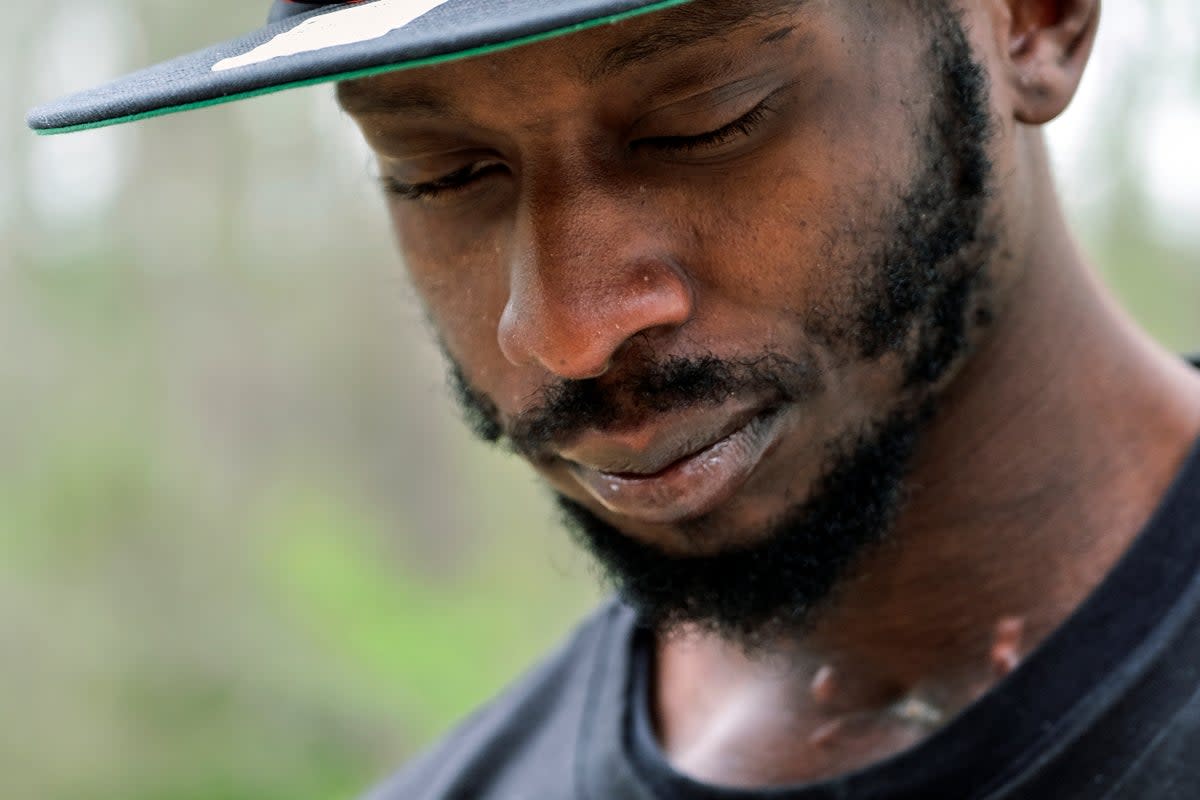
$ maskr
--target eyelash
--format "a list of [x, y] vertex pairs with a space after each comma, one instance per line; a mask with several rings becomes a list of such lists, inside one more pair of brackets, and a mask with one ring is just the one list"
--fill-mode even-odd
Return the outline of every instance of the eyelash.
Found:
[[740, 136], [748, 136], [763, 122], [770, 112], [768, 100], [764, 100], [742, 116], [716, 130], [692, 136], [671, 136], [646, 138], [634, 143], [639, 146], [649, 146], [659, 150], [679, 152], [689, 152], [726, 143]]
[[429, 199], [464, 188], [477, 180], [482, 176], [508, 169], [499, 163], [477, 163], [468, 165], [431, 181], [411, 184], [402, 182], [391, 176], [382, 176], [380, 180], [385, 192], [403, 199], [414, 201]]
[[[700, 149], [724, 144], [741, 136], [748, 136], [763, 122], [770, 112], [768, 100], [764, 100], [741, 117], [715, 130], [693, 136], [670, 136], [645, 138], [633, 143], [639, 147], [648, 147], [667, 152], [690, 153]], [[416, 183], [404, 183], [391, 176], [382, 176], [380, 180], [385, 192], [405, 200], [416, 201], [432, 199], [467, 188], [484, 176], [508, 169], [501, 163], [477, 163], [468, 165], [431, 181]]]

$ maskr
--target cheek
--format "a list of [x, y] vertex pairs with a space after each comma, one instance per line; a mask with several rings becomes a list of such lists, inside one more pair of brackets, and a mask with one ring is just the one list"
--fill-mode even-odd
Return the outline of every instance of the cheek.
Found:
[[[740, 307], [806, 317], [814, 313], [846, 312], [845, 301], [868, 276], [870, 256], [884, 243], [917, 160], [911, 136], [912, 124], [900, 114], [859, 114], [850, 96], [839, 105], [816, 104], [824, 112], [801, 119], [753, 168], [731, 170], [703, 192], [690, 192], [687, 217], [692, 228], [692, 249], [682, 259], [691, 266], [701, 284], [720, 300]], [[707, 201], [707, 197], [722, 197], [719, 205]], [[846, 119], [861, 119], [850, 125]]]
[[415, 290], [440, 340], [463, 369], [473, 385], [488, 394], [504, 408], [516, 408], [512, 403], [527, 395], [529, 387], [517, 385], [522, 376], [503, 356], [497, 341], [497, 329], [508, 295], [508, 274], [503, 254], [503, 236], [495, 229], [485, 233], [480, 225], [453, 225], [438, 219], [438, 215], [424, 213], [395, 201], [392, 210], [392, 220], [403, 260]]
[[912, 88], [921, 76], [914, 54], [859, 38], [848, 23], [841, 42], [853, 52], [806, 54], [829, 67], [813, 83], [799, 86], [793, 105], [782, 111], [788, 123], [760, 154], [712, 176], [707, 186], [684, 186], [673, 199], [693, 225], [695, 251], [686, 255], [705, 281], [743, 306], [776, 306], [803, 315], [842, 300], [863, 279], [866, 257], [887, 239], [900, 202], [920, 165], [920, 149], [915, 137], [928, 110]]

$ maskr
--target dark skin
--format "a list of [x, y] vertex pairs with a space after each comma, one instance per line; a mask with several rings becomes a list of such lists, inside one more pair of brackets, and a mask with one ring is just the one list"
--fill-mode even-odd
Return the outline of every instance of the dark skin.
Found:
[[[552, 487], [635, 538], [670, 552], [719, 552], [762, 535], [763, 521], [814, 484], [822, 444], [883, 414], [904, 391], [904, 347], [866, 360], [815, 339], [805, 323], [814, 310], [835, 307], [852, 287], [835, 231], [892, 212], [885, 203], [918, 167], [913, 121], [930, 101], [920, 55], [926, 31], [904, 3], [811, 2], [750, 4], [763, 11], [657, 57], [614, 58], [617, 48], [678, 27], [684, 8], [480, 58], [344, 84], [339, 96], [380, 158], [381, 172], [402, 190], [388, 201], [406, 266], [448, 352], [507, 422], [527, 408], [550, 381], [620, 376], [634, 357], [711, 353], [730, 358], [797, 346], [817, 355], [824, 390], [784, 413], [783, 433], [748, 479], [716, 504], [699, 539], [673, 518], [628, 517], [596, 497], [571, 468], [572, 442], [532, 463]], [[652, 706], [661, 744], [675, 767], [697, 779], [731, 786], [768, 786], [818, 779], [866, 765], [917, 742], [1006, 674], [1094, 589], [1145, 524], [1200, 430], [1200, 377], [1149, 339], [1114, 303], [1074, 244], [1060, 213], [1040, 127], [1067, 107], [1088, 60], [1099, 13], [1098, 0], [966, 0], [960, 5], [976, 58], [987, 70], [996, 131], [987, 144], [995, 180], [988, 211], [1000, 238], [987, 275], [991, 324], [971, 330], [971, 348], [937, 381], [938, 413], [927, 425], [907, 480], [908, 500], [892, 528], [893, 547], [867, 554], [846, 587], [801, 636], [781, 636], [752, 653], [714, 633], [681, 631], [658, 637]], [[600, 460], [648, 448], [682, 416], [594, 436], [584, 451]], [[766, 98], [768, 113], [752, 125], [727, 129]]]

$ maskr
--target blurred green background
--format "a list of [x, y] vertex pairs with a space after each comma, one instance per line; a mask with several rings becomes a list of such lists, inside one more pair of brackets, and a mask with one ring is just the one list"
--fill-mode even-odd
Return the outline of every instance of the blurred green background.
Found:
[[[0, 52], [0, 523], [0, 797], [15, 800], [324, 800], [353, 797], [518, 673], [561, 635], [597, 596], [586, 562], [557, 528], [549, 504], [523, 466], [468, 442], [442, 389], [441, 371], [391, 245], [365, 151], [324, 86], [116, 129], [42, 140], [22, 129], [23, 111], [33, 103], [249, 29], [265, 17], [267, 2], [162, 3], [155, 0], [46, 0], [6, 6]], [[1077, 104], [1051, 131], [1064, 198], [1085, 245], [1138, 319], [1177, 351], [1200, 349], [1200, 15], [1193, 0], [1109, 4], [1095, 63]]]

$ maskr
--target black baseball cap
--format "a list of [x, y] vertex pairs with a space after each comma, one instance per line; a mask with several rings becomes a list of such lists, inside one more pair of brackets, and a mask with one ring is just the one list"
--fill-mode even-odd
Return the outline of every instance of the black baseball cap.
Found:
[[266, 24], [253, 32], [200, 51], [153, 66], [114, 81], [35, 108], [27, 116], [28, 125], [42, 135], [90, 129], [219, 104], [296, 87], [360, 77], [480, 55], [613, 22], [688, 2], [684, 0], [344, 0], [340, 2], [274, 0]]

